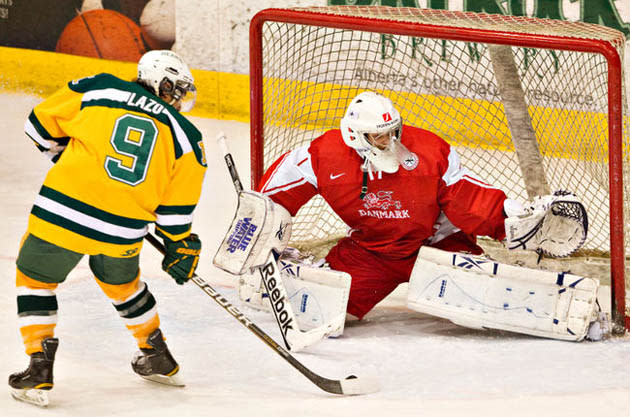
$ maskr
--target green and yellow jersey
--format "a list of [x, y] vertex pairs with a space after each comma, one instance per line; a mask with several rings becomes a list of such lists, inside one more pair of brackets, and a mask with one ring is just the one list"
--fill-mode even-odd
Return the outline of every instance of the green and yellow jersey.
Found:
[[[179, 240], [190, 235], [192, 214], [200, 196], [206, 163], [201, 133], [175, 109], [136, 83], [121, 80], [110, 74], [101, 74], [71, 82], [34, 108], [25, 125], [25, 131], [39, 149], [48, 154], [55, 163], [48, 173], [29, 217], [28, 232], [58, 246], [84, 254], [103, 254], [115, 257], [133, 256], [139, 252], [150, 223], [155, 222], [157, 231], [171, 240]], [[64, 144], [65, 150], [57, 152]]]

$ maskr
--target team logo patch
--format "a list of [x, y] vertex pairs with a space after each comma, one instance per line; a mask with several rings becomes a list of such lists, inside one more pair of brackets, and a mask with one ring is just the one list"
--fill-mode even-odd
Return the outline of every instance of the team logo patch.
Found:
[[393, 191], [379, 191], [375, 193], [371, 192], [366, 194], [363, 200], [363, 209], [358, 209], [360, 217], [372, 217], [382, 219], [406, 219], [410, 218], [409, 210], [403, 209], [401, 201], [392, 199]]
[[401, 164], [405, 170], [412, 170], [416, 168], [417, 167], [419, 163], [419, 159], [417, 155], [414, 153], [412, 153], [404, 159]]
[[376, 193], [371, 192], [365, 195], [364, 202], [364, 207], [367, 209], [379, 209], [386, 210], [390, 208], [400, 209], [401, 205], [400, 201], [394, 200], [392, 198], [393, 191], [379, 191]]

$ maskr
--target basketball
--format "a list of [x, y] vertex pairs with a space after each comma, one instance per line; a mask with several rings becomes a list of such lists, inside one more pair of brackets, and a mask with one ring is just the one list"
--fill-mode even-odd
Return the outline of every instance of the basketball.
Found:
[[154, 41], [133, 21], [122, 14], [112, 10], [100, 9], [98, 10], [91, 10], [80, 14], [70, 21], [64, 29], [59, 38], [56, 45], [56, 52], [92, 57], [126, 61], [138, 61], [143, 54], [153, 48]]

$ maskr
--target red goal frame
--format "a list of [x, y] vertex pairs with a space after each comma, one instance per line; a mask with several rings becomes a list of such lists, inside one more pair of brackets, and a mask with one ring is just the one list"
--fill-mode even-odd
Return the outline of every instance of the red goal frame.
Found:
[[[263, 157], [264, 138], [263, 123], [263, 72], [262, 59], [263, 44], [262, 32], [265, 22], [284, 22], [289, 23], [399, 35], [536, 48], [544, 48], [601, 54], [608, 64], [608, 111], [610, 227], [611, 301], [613, 322], [630, 330], [630, 319], [625, 312], [625, 269], [623, 203], [623, 160], [622, 156], [623, 114], [622, 95], [623, 75], [622, 63], [617, 49], [607, 41], [599, 39], [576, 38], [554, 35], [465, 28], [399, 21], [382, 18], [346, 16], [305, 9], [264, 9], [254, 16], [250, 25], [250, 116], [251, 152], [251, 184], [254, 189], [263, 175], [264, 164]], [[485, 14], [484, 19], [501, 21], [506, 19], [526, 21], [533, 18]], [[471, 12], [455, 12], [451, 15], [462, 17]], [[377, 8], [380, 6], [365, 6], [365, 8]], [[427, 13], [432, 13], [431, 9], [423, 9]]]

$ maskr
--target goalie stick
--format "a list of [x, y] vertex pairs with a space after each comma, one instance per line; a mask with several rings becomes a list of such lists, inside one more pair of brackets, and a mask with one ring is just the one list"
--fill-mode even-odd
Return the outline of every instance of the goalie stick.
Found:
[[[295, 352], [312, 345], [326, 337], [342, 326], [345, 319], [345, 314], [334, 317], [327, 323], [307, 331], [301, 330], [299, 324], [288, 297], [286, 289], [283, 284], [277, 262], [279, 255], [271, 249], [264, 264], [257, 268], [264, 287], [269, 297], [270, 306], [280, 330], [281, 335], [288, 350]], [[217, 142], [222, 152], [236, 192], [241, 193], [243, 189], [233, 158], [227, 147], [225, 134], [221, 132], [217, 137]]]
[[[315, 373], [305, 366], [294, 357], [234, 306], [224, 297], [212, 287], [203, 279], [196, 274], [190, 279], [208, 295], [242, 324], [275, 351], [279, 355], [313, 383], [321, 389], [332, 394], [347, 395], [362, 395], [379, 391], [378, 382], [375, 377], [350, 375], [341, 380], [328, 379]], [[164, 246], [155, 236], [149, 233], [145, 236], [146, 240], [162, 254], [166, 253]]]

